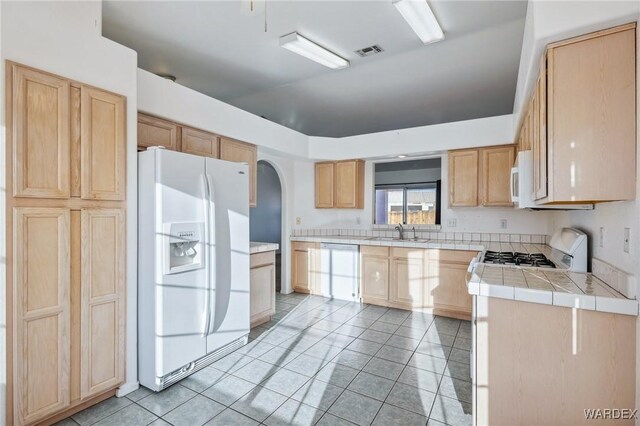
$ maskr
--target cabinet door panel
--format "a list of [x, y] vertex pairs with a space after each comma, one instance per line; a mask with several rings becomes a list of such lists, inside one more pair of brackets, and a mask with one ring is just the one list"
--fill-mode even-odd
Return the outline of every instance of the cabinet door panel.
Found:
[[12, 94], [12, 106], [13, 190], [14, 197], [68, 198], [70, 194], [69, 172], [70, 160], [70, 131], [69, 127], [70, 121], [69, 111], [70, 105], [70, 83], [66, 80], [11, 64], [13, 77]]
[[449, 203], [449, 207], [460, 207], [477, 206], [478, 202], [478, 180], [479, 176], [478, 169], [478, 150], [474, 149], [470, 150], [450, 151], [448, 155]]
[[125, 101], [124, 97], [86, 86], [81, 87], [81, 186], [82, 198], [100, 200], [125, 200], [126, 172], [125, 168], [126, 160], [126, 138]]
[[251, 300], [250, 305], [251, 319], [252, 323], [255, 319], [271, 315], [275, 312], [275, 264], [270, 264], [250, 269]]
[[351, 160], [347, 161], [335, 162], [334, 191], [334, 207], [339, 208], [346, 208], [359, 209], [363, 208], [363, 195], [364, 165], [361, 160]]
[[328, 163], [315, 163], [315, 208], [334, 208], [334, 165], [333, 161]]
[[550, 48], [548, 54], [548, 130], [550, 162], [548, 171], [551, 185], [549, 196], [553, 202], [627, 200], [635, 199], [636, 165], [636, 44], [635, 28], [631, 28], [577, 41]]
[[515, 152], [513, 146], [485, 148], [480, 150], [481, 159], [482, 191], [483, 198], [482, 203], [483, 206], [512, 206], [510, 190], [511, 169], [515, 159]]
[[70, 311], [69, 307], [70, 277], [70, 214], [67, 208], [17, 208], [13, 210], [14, 224], [14, 351], [14, 374], [16, 415], [23, 423], [34, 422], [67, 407], [69, 403], [70, 337]]
[[138, 113], [137, 134], [137, 144], [139, 148], [143, 148], [155, 146], [161, 146], [171, 150], [179, 150], [179, 125], [168, 121]]
[[256, 206], [257, 200], [256, 190], [257, 184], [257, 149], [255, 145], [233, 140], [225, 137], [220, 137], [220, 159], [234, 162], [247, 163], [249, 166], [249, 202], [250, 206]]
[[83, 209], [81, 215], [81, 274], [82, 278], [81, 293], [81, 397], [86, 398], [118, 385], [124, 380], [125, 290], [125, 228], [124, 209]]
[[218, 158], [218, 138], [216, 135], [206, 132], [186, 127], [183, 127], [181, 132], [182, 148], [182, 152], [189, 153], [197, 155], [206, 156], [214, 158]]
[[466, 285], [465, 278], [468, 265], [442, 262], [429, 262], [428, 270], [430, 279], [429, 282], [429, 289], [432, 306], [436, 309], [441, 309], [458, 312], [464, 314], [471, 314], [472, 298], [469, 294]]
[[294, 289], [299, 291], [308, 292], [311, 290], [309, 277], [310, 273], [309, 250], [299, 250], [293, 249], [293, 264], [294, 272], [293, 276], [294, 284]]
[[361, 282], [362, 287], [361, 294], [364, 303], [387, 303], [389, 296], [389, 259], [386, 257], [370, 256], [362, 256], [362, 263], [361, 267], [362, 271]]
[[390, 283], [391, 293], [391, 301], [397, 304], [408, 308], [421, 306], [423, 302], [424, 285], [426, 276], [425, 265], [422, 259], [392, 259], [392, 269]]

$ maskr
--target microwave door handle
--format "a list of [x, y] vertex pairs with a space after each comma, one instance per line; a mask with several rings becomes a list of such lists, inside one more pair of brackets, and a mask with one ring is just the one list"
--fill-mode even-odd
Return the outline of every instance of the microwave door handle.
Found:
[[515, 177], [517, 173], [516, 169], [512, 167], [511, 171], [510, 194], [512, 202], [516, 200], [514, 200], [515, 186]]
[[208, 331], [210, 327], [210, 311], [211, 309], [209, 292], [210, 294], [209, 279], [211, 266], [209, 256], [210, 249], [209, 244], [209, 230], [210, 226], [209, 219], [209, 195], [210, 189], [208, 180], [204, 174], [201, 176], [203, 209], [205, 217], [204, 225], [203, 246], [204, 246], [203, 255], [205, 267], [205, 278], [206, 276], [204, 313], [205, 319], [202, 333], [202, 337], [206, 337], [208, 335]]

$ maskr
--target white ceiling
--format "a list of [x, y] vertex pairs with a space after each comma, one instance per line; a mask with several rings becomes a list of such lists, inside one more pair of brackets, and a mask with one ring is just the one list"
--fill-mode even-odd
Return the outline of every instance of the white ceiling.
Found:
[[[250, 0], [193, 2], [177, 1], [103, 1], [103, 35], [136, 50], [140, 67], [152, 72], [176, 75], [178, 83], [308, 135], [339, 137], [512, 113], [527, 1], [465, 1], [443, 0], [429, 2], [445, 33], [445, 41], [424, 46], [389, 1], [266, 1], [267, 33], [265, 29], [265, 0], [253, 0], [254, 12], [250, 11]], [[331, 70], [279, 47], [279, 37], [295, 30], [351, 61], [351, 67], [341, 70]], [[386, 51], [375, 56], [360, 59], [353, 51], [377, 43]]]

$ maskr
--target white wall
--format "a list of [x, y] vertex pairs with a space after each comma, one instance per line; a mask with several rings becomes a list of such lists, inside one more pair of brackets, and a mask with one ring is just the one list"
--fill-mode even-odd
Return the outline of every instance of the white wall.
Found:
[[370, 159], [375, 158], [394, 157], [398, 155], [424, 155], [452, 149], [507, 144], [512, 143], [514, 139], [513, 124], [513, 119], [511, 115], [500, 116], [433, 125], [368, 134], [339, 138], [309, 137], [309, 158], [316, 159], [338, 160], [356, 158]]
[[300, 133], [210, 97], [141, 69], [138, 69], [138, 110], [181, 123], [229, 137], [247, 141], [268, 149], [277, 151], [293, 156], [304, 157], [308, 155], [308, 137]]
[[[137, 203], [136, 112], [137, 108], [136, 93], [136, 72], [137, 56], [136, 52], [101, 37], [101, 15], [102, 7], [100, 2], [2, 2], [1, 52], [2, 66], [1, 87], [4, 94], [4, 60], [11, 60], [127, 96], [127, 139], [128, 143], [127, 194], [128, 201], [127, 218], [127, 295], [128, 299], [127, 314], [128, 321], [127, 334], [127, 362], [126, 383], [123, 387], [137, 387], [137, 355], [136, 320], [137, 290], [136, 286], [137, 266]], [[5, 243], [4, 224], [0, 224], [2, 247], [2, 259], [6, 259], [4, 251]], [[5, 294], [5, 274], [3, 270], [0, 276], [2, 287], [0, 293]], [[5, 173], [0, 173], [0, 187], [4, 188]], [[2, 300], [1, 312], [4, 320], [6, 311], [5, 301]], [[5, 399], [3, 395], [0, 400], [3, 421]], [[6, 364], [3, 358], [2, 369], [4, 373]], [[4, 196], [0, 210], [4, 212]], [[5, 128], [4, 117], [2, 113], [2, 128]], [[4, 154], [4, 143], [0, 150]], [[1, 159], [0, 163], [4, 167], [5, 162]], [[0, 351], [4, 357], [5, 350]]]
[[[477, 232], [500, 233], [545, 234], [550, 232], [552, 212], [518, 210], [511, 208], [448, 208], [448, 172], [447, 157], [446, 153], [442, 155], [442, 190], [441, 198], [442, 230], [446, 232]], [[297, 161], [295, 165], [294, 216], [301, 219], [301, 225], [294, 225], [294, 229], [323, 228], [333, 229], [341, 228], [369, 229], [373, 223], [373, 189], [374, 185], [373, 170], [373, 161], [365, 161], [365, 206], [363, 210], [323, 209], [315, 209], [314, 190], [314, 170], [312, 161]], [[457, 225], [454, 229], [447, 226], [447, 219], [456, 218]], [[500, 219], [507, 219], [508, 229], [500, 229]]]

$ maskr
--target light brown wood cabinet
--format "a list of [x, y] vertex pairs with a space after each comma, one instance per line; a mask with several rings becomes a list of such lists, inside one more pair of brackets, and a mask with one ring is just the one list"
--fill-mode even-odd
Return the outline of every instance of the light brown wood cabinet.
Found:
[[513, 145], [500, 146], [448, 151], [448, 169], [449, 207], [473, 207], [481, 205], [485, 207], [512, 206], [510, 191], [510, 185], [511, 169], [515, 160], [515, 149]]
[[7, 198], [7, 278], [8, 324], [7, 395], [9, 424], [36, 424], [56, 416], [70, 415], [81, 405], [87, 405], [111, 395], [124, 380], [125, 358], [125, 266], [126, 146], [125, 97], [17, 64], [7, 62], [7, 134], [8, 184], [15, 189]]
[[360, 246], [361, 260], [361, 288], [360, 292], [363, 303], [369, 303], [378, 305], [387, 306], [389, 302], [389, 286], [390, 264], [390, 251], [389, 247], [372, 246]]
[[138, 112], [137, 136], [138, 138], [137, 143], [139, 150], [154, 146], [161, 146], [167, 149], [181, 151], [180, 142], [180, 126], [175, 123]]
[[315, 164], [315, 208], [334, 208], [334, 170], [335, 166], [334, 162], [321, 162]]
[[275, 312], [275, 294], [276, 290], [275, 283], [276, 266], [275, 251], [251, 254], [250, 259], [250, 321], [251, 327], [270, 321]]
[[469, 207], [478, 205], [478, 182], [479, 178], [478, 149], [449, 151], [448, 156], [448, 167], [449, 207]]
[[375, 246], [361, 246], [361, 273], [360, 292], [363, 302], [383, 306], [389, 306], [402, 309], [425, 309], [439, 315], [463, 319], [470, 319], [472, 310], [472, 298], [468, 293], [465, 280], [469, 263], [477, 253], [472, 251], [410, 248]]
[[236, 162], [247, 163], [249, 167], [249, 205], [254, 208], [257, 204], [257, 149], [255, 145], [221, 136], [205, 131], [193, 128], [141, 113], [138, 113], [138, 150], [142, 150], [152, 146], [162, 146], [169, 149], [186, 153]]
[[542, 60], [538, 80], [517, 138], [532, 140], [530, 146], [533, 152], [533, 198], [540, 204], [553, 204], [588, 203], [636, 199], [636, 190], [636, 23], [618, 27], [550, 44]]
[[365, 165], [363, 160], [344, 160], [346, 161], [328, 162], [320, 162], [315, 164], [315, 204], [316, 208], [327, 208], [360, 209], [364, 209], [364, 167]]
[[215, 158], [219, 158], [219, 140], [218, 136], [211, 133], [187, 127], [182, 127], [181, 134], [181, 148], [182, 152], [203, 156]]
[[515, 151], [514, 147], [509, 145], [489, 148], [482, 148], [479, 150], [480, 156], [480, 170], [481, 182], [480, 180], [482, 206], [490, 207], [497, 206], [512, 206], [510, 184], [511, 170], [515, 161]]
[[[585, 409], [604, 407], [636, 407], [636, 323], [638, 317], [587, 310], [477, 296], [475, 302], [479, 313], [475, 330], [474, 366], [475, 370], [474, 391], [478, 410], [474, 410], [474, 425], [566, 425], [589, 424], [585, 417]], [[612, 419], [602, 423], [634, 425], [634, 419]]]
[[319, 264], [320, 248], [318, 243], [298, 242], [292, 242], [291, 246], [292, 256], [292, 286], [294, 291], [302, 293], [317, 293], [318, 281], [317, 275], [319, 272]]
[[257, 147], [254, 145], [228, 138], [224, 137], [220, 137], [220, 159], [228, 161], [246, 163], [249, 165], [249, 205], [255, 207], [257, 202]]

